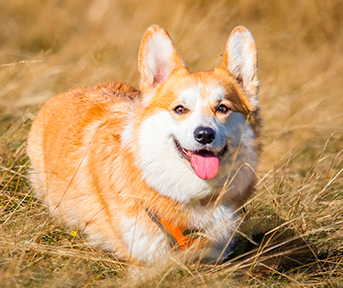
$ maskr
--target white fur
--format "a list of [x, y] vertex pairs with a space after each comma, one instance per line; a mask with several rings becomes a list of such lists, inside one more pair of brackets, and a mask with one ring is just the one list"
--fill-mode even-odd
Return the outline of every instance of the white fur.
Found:
[[134, 128], [132, 118], [132, 116], [134, 115], [130, 114], [128, 120], [129, 118], [129, 120], [123, 131], [121, 135], [121, 146], [124, 147], [130, 145], [130, 144], [132, 140], [133, 134], [133, 130]]
[[[196, 206], [192, 210], [192, 214], [189, 220], [188, 225], [197, 227], [206, 231], [206, 235], [213, 244], [207, 249], [201, 252], [201, 257], [208, 259], [216, 260], [223, 254], [227, 244], [231, 240], [233, 232], [235, 228], [235, 215], [231, 207], [222, 205], [215, 207]], [[122, 237], [129, 249], [131, 257], [141, 261], [150, 263], [157, 259], [160, 259], [170, 255], [170, 244], [167, 238], [160, 229], [153, 235], [148, 232], [145, 227], [138, 223], [137, 218], [129, 218], [122, 215]]]
[[151, 26], [147, 32], [154, 32], [147, 37], [147, 43], [142, 44], [140, 51], [139, 65], [140, 75], [140, 86], [144, 93], [143, 105], [147, 105], [154, 94], [154, 92], [158, 86], [166, 80], [178, 65], [183, 66], [184, 65], [181, 59], [178, 55], [170, 38], [166, 31], [162, 28], [158, 26]]
[[222, 86], [216, 85], [214, 85], [210, 87], [209, 96], [208, 96], [210, 104], [213, 106], [218, 103], [222, 101], [224, 99], [225, 95], [225, 91]]
[[236, 76], [241, 75], [243, 79], [243, 83], [248, 83], [252, 78], [256, 72], [256, 67], [254, 51], [251, 51], [250, 46], [250, 42], [244, 40], [251, 37], [251, 33], [247, 31], [242, 33], [236, 33], [231, 36], [228, 44], [229, 46], [229, 60], [230, 58], [228, 69]]
[[[189, 110], [189, 114], [180, 121], [173, 111], [159, 110], [136, 126], [135, 108], [129, 112], [128, 121], [121, 136], [121, 145], [123, 149], [130, 149], [136, 157], [135, 163], [142, 173], [142, 180], [158, 193], [181, 203], [190, 216], [185, 224], [203, 229], [213, 243], [205, 258], [217, 259], [231, 239], [235, 225], [235, 208], [230, 201], [235, 197], [239, 198], [241, 193], [252, 183], [257, 165], [257, 158], [254, 146], [255, 135], [252, 128], [247, 123], [244, 114], [231, 111], [228, 118], [216, 116], [213, 108], [225, 98], [226, 94], [225, 88], [216, 82], [214, 76], [209, 82], [193, 81], [191, 77], [183, 82], [182, 89], [175, 87], [179, 103]], [[145, 212], [132, 218], [125, 216], [125, 208], [122, 212], [113, 199], [112, 191], [101, 191], [102, 196], [108, 204], [105, 208], [97, 193], [88, 189], [93, 186], [90, 168], [88, 151], [97, 135], [98, 130], [102, 122], [95, 121], [84, 129], [83, 144], [79, 151], [70, 152], [69, 157], [82, 157], [78, 163], [74, 163], [75, 173], [63, 179], [52, 173], [45, 174], [49, 167], [44, 162], [42, 151], [47, 148], [43, 144], [43, 126], [36, 128], [37, 138], [35, 143], [29, 145], [28, 154], [37, 156], [32, 158], [32, 163], [41, 174], [31, 174], [31, 179], [37, 190], [41, 187], [44, 191], [37, 191], [40, 198], [48, 204], [51, 211], [74, 228], [82, 230], [88, 235], [89, 243], [97, 247], [119, 253], [119, 242], [128, 248], [130, 255], [137, 261], [150, 262], [170, 253], [167, 237], [149, 221], [138, 221], [140, 216], [146, 218]], [[158, 85], [163, 85], [176, 66], [182, 67], [182, 60], [178, 58], [174, 47], [167, 33], [161, 28], [155, 26], [152, 34], [148, 34], [147, 44], [142, 46], [141, 83], [144, 91], [142, 107], [148, 107]], [[229, 56], [228, 68], [237, 77], [243, 77], [243, 88], [252, 103], [257, 107], [257, 95], [258, 81], [256, 75], [257, 66], [250, 32], [239, 29], [231, 35], [227, 45]], [[208, 149], [220, 151], [227, 145], [229, 150], [221, 161], [217, 176], [210, 180], [201, 180], [187, 162], [181, 157], [174, 143], [175, 137], [183, 147], [189, 150]], [[205, 146], [194, 140], [194, 130], [201, 126], [211, 127], [216, 133], [215, 141]], [[121, 168], [125, 152], [110, 163], [111, 167], [104, 167], [104, 174]], [[213, 193], [221, 195], [219, 202], [201, 206], [199, 201]], [[119, 179], [112, 177], [108, 186], [114, 186]], [[121, 229], [120, 239], [115, 237], [117, 229]], [[54, 198], [48, 193], [53, 193], [60, 189]], [[142, 108], [141, 104], [137, 103], [137, 110]], [[124, 252], [118, 257], [128, 257]], [[110, 210], [110, 217], [105, 213]], [[116, 111], [115, 105], [112, 112]]]
[[129, 249], [131, 257], [135, 258], [139, 261], [148, 262], [152, 262], [157, 259], [169, 255], [170, 251], [170, 247], [168, 241], [166, 237], [160, 229], [155, 234], [147, 233], [147, 230], [143, 226], [138, 223], [137, 218], [130, 218], [123, 216], [121, 218], [123, 227], [122, 232], [122, 237]]
[[[202, 107], [202, 102], [199, 85], [180, 92], [180, 101], [185, 103], [187, 108], [192, 109], [188, 118], [181, 122], [175, 120], [170, 111], [162, 110], [144, 121], [141, 126], [139, 133], [139, 149], [136, 164], [143, 172], [143, 177], [147, 184], [155, 189], [161, 194], [183, 203], [193, 203], [209, 195], [228, 180], [230, 184], [227, 190], [238, 195], [247, 188], [254, 176], [254, 170], [258, 167], [253, 144], [254, 135], [251, 127], [247, 125], [245, 117], [239, 113], [232, 113], [226, 122], [222, 123], [212, 115], [204, 115]], [[222, 150], [227, 142], [229, 146], [229, 154], [221, 161], [218, 175], [213, 179], [204, 181], [198, 177], [188, 163], [180, 157], [173, 140], [174, 136], [185, 149], [194, 150], [204, 148], [194, 138], [193, 133], [196, 127], [206, 125], [216, 130], [216, 140], [208, 146], [218, 151]], [[129, 123], [125, 132], [127, 139], [131, 129]]]
[[156, 75], [160, 73], [166, 73], [165, 77], [160, 78], [162, 82], [170, 75], [168, 75], [174, 68], [174, 64], [172, 60], [174, 49], [169, 39], [165, 35], [162, 31], [158, 31], [149, 39], [148, 46], [149, 51], [145, 58], [146, 64], [145, 62], [147, 68], [146, 71], [147, 80], [152, 83]]
[[[190, 85], [177, 92], [179, 99], [176, 101], [189, 110], [189, 115], [179, 122], [172, 111], [160, 110], [143, 121], [138, 132], [138, 143], [131, 142], [135, 127], [130, 122], [126, 127], [122, 137], [123, 146], [131, 145], [131, 149], [137, 152], [136, 164], [142, 172], [143, 180], [160, 194], [184, 204], [190, 213], [189, 225], [204, 229], [212, 242], [210, 250], [204, 251], [204, 257], [216, 259], [223, 253], [229, 253], [230, 249], [226, 249], [227, 243], [231, 242], [232, 235], [235, 225], [235, 213], [229, 202], [245, 191], [255, 177], [255, 171], [257, 167], [257, 157], [254, 150], [254, 140], [255, 136], [252, 128], [247, 124], [244, 114], [231, 111], [226, 121], [220, 121], [213, 113], [209, 112], [208, 106], [213, 108], [225, 99], [225, 88], [218, 84], [204, 83], [199, 80], [196, 84], [190, 80]], [[237, 32], [233, 33], [228, 42], [229, 63], [227, 68], [232, 72], [235, 77], [243, 79], [241, 84], [248, 97], [253, 110], [258, 108], [257, 94], [258, 82], [256, 75], [257, 67], [255, 50], [251, 49], [253, 38], [247, 29], [244, 33]], [[203, 180], [198, 177], [188, 163], [180, 156], [173, 139], [176, 138], [185, 149], [194, 151], [205, 148], [193, 138], [195, 129], [201, 126], [211, 127], [216, 133], [215, 140], [206, 147], [212, 150], [221, 151], [227, 144], [229, 153], [221, 160], [218, 174], [213, 180]], [[160, 234], [153, 240], [146, 236], [145, 229], [138, 226], [134, 219], [125, 219], [123, 223], [125, 227], [124, 238], [128, 246], [131, 247], [133, 256], [145, 261], [159, 257], [167, 251], [168, 243], [164, 235]], [[149, 43], [149, 54], [146, 60], [150, 81], [156, 77], [156, 73], [160, 73], [162, 67], [166, 68], [164, 76], [172, 71], [173, 65], [169, 63], [173, 49], [170, 39], [158, 32]], [[213, 193], [220, 193], [221, 199], [220, 204], [205, 206], [199, 205], [199, 201]], [[154, 94], [153, 90], [143, 97], [143, 106], [148, 106]], [[161, 67], [155, 68], [162, 63]]]
[[227, 43], [226, 51], [228, 54], [228, 63], [224, 63], [229, 71], [238, 79], [242, 80], [241, 86], [246, 93], [249, 98], [251, 106], [251, 110], [254, 111], [259, 107], [258, 97], [259, 81], [257, 77], [257, 54], [256, 45], [254, 40], [249, 30], [244, 27], [236, 27], [241, 28], [232, 32]]
[[184, 160], [180, 158], [174, 144], [172, 130], [175, 126], [175, 121], [167, 111], [162, 111], [147, 119], [142, 125], [140, 133], [139, 146], [139, 157], [136, 162], [143, 172], [144, 180], [161, 194], [180, 202], [187, 203], [193, 199], [205, 197], [212, 190], [208, 183], [197, 177], [194, 172]]

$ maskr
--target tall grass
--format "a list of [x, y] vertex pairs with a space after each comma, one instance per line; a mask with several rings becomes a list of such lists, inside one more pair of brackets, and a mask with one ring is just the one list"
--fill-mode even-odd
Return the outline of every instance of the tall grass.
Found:
[[[274, 287], [342, 286], [343, 281], [343, 170], [343, 81], [343, 1], [306, 0], [302, 1], [261, 1], [253, 0], [231, 1], [152, 1], [112, 1], [106, 0], [80, 1], [9, 0], [0, 2], [0, 279], [0, 287], [95, 287], [99, 286], [174, 287]], [[152, 24], [160, 24], [169, 31], [179, 52], [191, 70], [208, 70], [218, 64], [230, 31], [237, 25], [246, 25], [256, 38], [259, 54], [260, 98], [264, 123], [263, 135], [264, 149], [258, 174], [259, 180], [256, 193], [241, 212], [243, 221], [237, 232], [238, 242], [237, 253], [231, 261], [216, 267], [207, 267], [191, 264], [183, 265], [172, 260], [167, 268], [138, 283], [128, 279], [126, 266], [111, 255], [93, 249], [78, 235], [56, 224], [45, 207], [36, 200], [27, 180], [28, 159], [25, 153], [26, 137], [35, 114], [42, 103], [56, 94], [78, 86], [116, 80], [138, 85], [137, 54], [141, 38], [146, 28]]]

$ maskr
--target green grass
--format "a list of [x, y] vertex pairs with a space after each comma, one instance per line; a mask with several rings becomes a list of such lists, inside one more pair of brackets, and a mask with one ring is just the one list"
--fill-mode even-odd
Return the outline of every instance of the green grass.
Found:
[[[258, 1], [254, 0], [234, 1], [133, 1], [71, 1], [53, 1], [33, 0], [29, 4], [19, 0], [0, 3], [0, 277], [0, 287], [256, 287], [343, 287], [343, 275], [343, 89], [343, 1]], [[141, 37], [148, 26], [155, 23], [164, 26], [170, 33], [178, 50], [191, 70], [210, 69], [219, 63], [228, 36], [234, 25], [245, 25], [252, 31], [257, 43], [259, 55], [260, 98], [264, 123], [263, 134], [264, 149], [258, 174], [259, 180], [256, 193], [240, 212], [243, 221], [237, 230], [238, 247], [233, 259], [223, 265], [212, 267], [189, 263], [183, 264], [172, 259], [165, 269], [147, 270], [147, 279], [139, 281], [130, 278], [127, 266], [112, 255], [90, 248], [81, 236], [65, 228], [51, 217], [46, 207], [36, 200], [27, 180], [29, 161], [25, 152], [27, 135], [31, 124], [40, 106], [49, 98], [56, 94], [78, 86], [114, 80], [128, 82], [137, 86], [137, 54]]]

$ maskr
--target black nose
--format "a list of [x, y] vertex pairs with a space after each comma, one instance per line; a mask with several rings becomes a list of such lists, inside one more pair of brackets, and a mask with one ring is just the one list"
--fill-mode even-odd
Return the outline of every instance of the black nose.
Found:
[[215, 138], [215, 132], [212, 128], [208, 127], [197, 127], [194, 132], [194, 136], [195, 140], [202, 144], [208, 144], [213, 142]]

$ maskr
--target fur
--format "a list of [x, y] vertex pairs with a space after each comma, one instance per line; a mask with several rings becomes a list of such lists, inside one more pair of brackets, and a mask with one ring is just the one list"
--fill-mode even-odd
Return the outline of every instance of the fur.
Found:
[[[184, 64], [167, 33], [161, 26], [153, 25], [146, 31], [141, 44], [139, 55], [140, 90], [118, 82], [106, 83], [90, 88], [79, 88], [52, 98], [42, 107], [33, 124], [29, 135], [27, 151], [32, 163], [30, 178], [38, 197], [47, 205], [54, 216], [74, 229], [85, 233], [90, 244], [101, 249], [111, 251], [120, 259], [140, 264], [151, 263], [163, 256], [171, 253], [167, 237], [145, 211], [152, 211], [176, 227], [189, 226], [200, 228], [210, 240], [200, 253], [203, 257], [211, 259], [225, 258], [230, 252], [232, 235], [235, 228], [236, 210], [249, 198], [254, 188], [260, 150], [259, 138], [260, 130], [256, 46], [250, 32], [241, 26], [234, 29], [227, 42], [222, 63], [212, 71], [190, 73]], [[196, 139], [195, 130], [204, 127], [216, 135], [209, 144]], [[195, 168], [198, 158], [207, 163], [204, 167]], [[202, 176], [200, 169], [205, 169], [210, 176]]]

